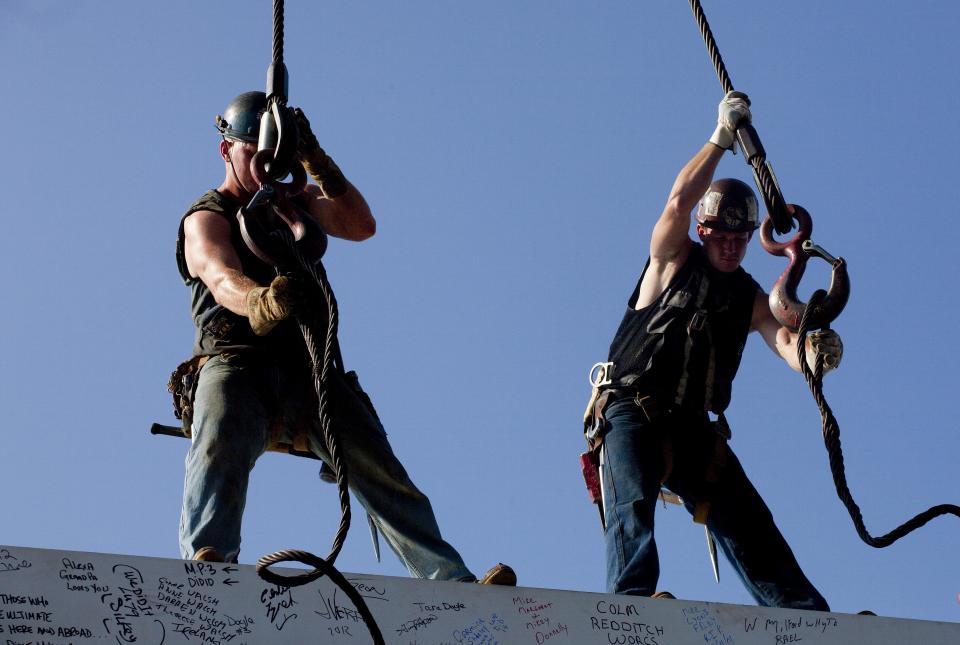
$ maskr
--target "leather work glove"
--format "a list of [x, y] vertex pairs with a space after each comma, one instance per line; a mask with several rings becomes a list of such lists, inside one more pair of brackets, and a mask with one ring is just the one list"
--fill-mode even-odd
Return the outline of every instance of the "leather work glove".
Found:
[[344, 194], [347, 189], [347, 182], [342, 172], [333, 160], [320, 146], [312, 130], [308, 119], [300, 108], [294, 108], [298, 129], [298, 156], [305, 169], [321, 188], [325, 196], [329, 198], [335, 198]]
[[748, 99], [744, 93], [732, 91], [727, 93], [718, 106], [718, 117], [717, 126], [709, 141], [722, 149], [732, 149], [738, 125], [742, 122], [750, 123], [751, 119]]
[[823, 356], [823, 372], [825, 373], [839, 366], [843, 352], [843, 345], [840, 337], [835, 331], [829, 329], [810, 333], [807, 338], [808, 346], [807, 363], [814, 370], [818, 356]]
[[269, 333], [278, 323], [296, 313], [303, 299], [298, 283], [292, 278], [285, 276], [279, 276], [273, 279], [269, 287], [258, 287], [250, 290], [246, 297], [246, 304], [249, 323], [254, 333], [258, 336], [263, 336]]

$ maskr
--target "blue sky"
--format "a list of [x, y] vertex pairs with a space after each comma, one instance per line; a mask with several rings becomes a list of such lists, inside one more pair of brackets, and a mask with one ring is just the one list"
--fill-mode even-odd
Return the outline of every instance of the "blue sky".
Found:
[[[405, 0], [344, 3], [288, 1], [286, 53], [292, 104], [304, 107], [321, 142], [369, 200], [379, 224], [377, 237], [361, 244], [333, 241], [325, 262], [341, 306], [343, 354], [377, 404], [396, 452], [433, 503], [444, 533], [475, 571], [508, 561], [526, 586], [602, 591], [603, 541], [577, 467], [588, 367], [603, 357], [646, 256], [649, 234], [677, 171], [711, 134], [721, 91], [686, 2], [491, 1], [482, 3]], [[0, 408], [4, 409], [0, 481], [4, 494], [1, 542], [14, 545], [175, 557], [185, 441], [146, 433], [152, 421], [173, 422], [165, 379], [192, 346], [187, 291], [179, 281], [173, 256], [177, 222], [191, 200], [223, 179], [213, 118], [237, 92], [262, 88], [272, 49], [269, 1], [144, 3], [0, 0], [0, 57], [4, 83], [0, 260], [6, 279], [0, 323]], [[955, 241], [960, 95], [955, 67], [960, 8], [947, 2], [744, 2], [704, 4], [734, 84], [753, 99], [754, 120], [788, 199], [811, 211], [816, 242], [848, 260], [854, 292], [836, 327], [847, 345], [842, 368], [826, 380], [826, 394], [839, 420], [850, 486], [872, 533], [882, 534], [934, 503], [960, 503], [956, 406], [957, 322]], [[804, 567], [835, 610], [953, 621], [960, 619], [959, 521], [943, 517], [885, 550], [862, 544], [833, 489], [815, 406], [804, 383], [754, 338], [748, 344], [729, 412], [735, 450]], [[241, 562], [285, 547], [327, 552], [339, 514], [334, 490], [318, 481], [314, 462], [267, 454], [252, 474]], [[726, 562], [714, 584], [701, 531], [681, 509], [658, 512], [663, 587], [684, 598], [751, 603]], [[337, 567], [346, 571], [406, 575], [390, 553], [377, 565], [360, 511]], [[744, 265], [767, 288], [784, 267], [754, 242]], [[800, 292], [804, 297], [829, 279], [825, 265], [811, 266]], [[719, 173], [750, 180], [743, 158], [727, 156]]]

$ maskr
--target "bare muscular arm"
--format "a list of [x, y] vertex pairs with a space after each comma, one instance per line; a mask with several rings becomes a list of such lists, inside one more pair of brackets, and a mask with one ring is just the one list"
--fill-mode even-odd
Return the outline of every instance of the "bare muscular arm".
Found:
[[[211, 291], [216, 301], [231, 311], [243, 316], [247, 315], [246, 297], [250, 290], [260, 285], [242, 273], [242, 269], [239, 258], [231, 243], [230, 225], [224, 217], [211, 211], [198, 211], [188, 216], [184, 223], [186, 262], [191, 276], [200, 278]], [[335, 199], [326, 198], [319, 187], [310, 184], [304, 191], [307, 201], [309, 214], [332, 236], [355, 241], [367, 239], [374, 234], [376, 225], [366, 201], [353, 185], [348, 183], [348, 189], [343, 195]]]
[[318, 186], [311, 184], [306, 187], [304, 194], [307, 200], [308, 212], [323, 228], [331, 236], [352, 241], [362, 241], [373, 236], [376, 231], [376, 222], [368, 205], [361, 193], [348, 181], [347, 190], [344, 194], [334, 199], [326, 197]]
[[188, 269], [192, 277], [197, 277], [203, 281], [211, 291], [217, 303], [242, 316], [247, 316], [246, 297], [250, 290], [260, 285], [242, 273], [239, 257], [231, 245], [230, 223], [221, 215], [210, 211], [197, 211], [188, 216], [184, 223], [185, 245], [184, 250]]
[[683, 168], [677, 176], [663, 211], [654, 228], [650, 244], [650, 263], [641, 285], [635, 308], [640, 309], [650, 304], [663, 292], [678, 269], [687, 259], [692, 245], [689, 233], [691, 211], [709, 187], [717, 166], [725, 151], [712, 143], [707, 143]]

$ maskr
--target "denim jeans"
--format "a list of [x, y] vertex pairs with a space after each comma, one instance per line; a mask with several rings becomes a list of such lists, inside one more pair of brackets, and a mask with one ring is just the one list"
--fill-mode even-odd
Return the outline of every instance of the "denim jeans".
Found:
[[[180, 532], [181, 555], [186, 559], [205, 546], [215, 547], [228, 561], [236, 561], [240, 548], [241, 522], [245, 504], [249, 474], [259, 456], [268, 448], [273, 431], [289, 442], [290, 428], [309, 427], [310, 449], [325, 462], [331, 463], [319, 427], [316, 397], [309, 374], [295, 375], [269, 362], [241, 355], [211, 357], [200, 372], [194, 407], [192, 442], [187, 458]], [[353, 390], [338, 374], [331, 377], [329, 398], [333, 424], [341, 453], [346, 463], [350, 491], [371, 516], [389, 546], [414, 577], [449, 580], [476, 580], [454, 548], [442, 539], [429, 499], [414, 485], [393, 452], [381, 424]]]
[[[655, 592], [659, 574], [659, 563], [654, 531], [654, 515], [661, 483], [666, 473], [665, 486], [680, 496], [691, 515], [697, 502], [705, 499], [710, 501], [707, 527], [749, 592], [760, 605], [829, 611], [827, 603], [805, 576], [762, 499], [748, 479], [735, 455], [724, 443], [725, 463], [717, 470], [718, 480], [711, 485], [705, 481], [706, 469], [714, 458], [716, 447], [716, 434], [708, 428], [706, 414], [683, 415], [674, 411], [650, 422], [631, 397], [613, 402], [605, 412], [607, 432], [604, 438], [604, 459], [603, 478], [606, 525], [607, 586], [609, 592], [649, 596]], [[669, 460], [664, 449], [664, 439], [671, 441]], [[668, 460], [673, 464], [666, 474]]]

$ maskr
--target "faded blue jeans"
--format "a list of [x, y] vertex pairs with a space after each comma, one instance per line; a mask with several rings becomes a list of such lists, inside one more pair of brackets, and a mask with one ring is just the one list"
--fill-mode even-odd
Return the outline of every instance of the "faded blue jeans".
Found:
[[705, 484], [705, 474], [716, 448], [716, 434], [708, 428], [706, 414], [682, 415], [673, 411], [650, 423], [631, 397], [611, 403], [605, 412], [607, 432], [604, 438], [604, 458], [603, 479], [606, 523], [607, 591], [614, 593], [650, 596], [655, 592], [659, 574], [659, 563], [654, 531], [654, 517], [658, 495], [667, 466], [663, 440], [670, 439], [672, 465], [663, 485], [680, 496], [692, 515], [696, 502], [707, 498], [710, 502], [707, 527], [749, 592], [760, 605], [829, 611], [827, 603], [805, 576], [762, 499], [747, 477], [733, 452], [724, 443], [725, 463], [718, 471], [718, 480], [713, 486]]
[[[195, 397], [192, 444], [187, 456], [180, 534], [181, 557], [188, 559], [201, 547], [214, 547], [229, 561], [236, 561], [240, 548], [241, 522], [245, 504], [249, 474], [259, 456], [268, 448], [272, 431], [289, 442], [289, 428], [309, 427], [310, 449], [327, 463], [331, 462], [319, 429], [316, 397], [309, 374], [294, 375], [265, 360], [244, 356], [214, 356], [202, 368]], [[371, 516], [387, 543], [414, 577], [448, 580], [476, 580], [454, 548], [442, 539], [430, 501], [412, 482], [390, 447], [383, 427], [351, 387], [335, 374], [330, 383], [330, 404], [338, 444], [347, 466], [349, 489]]]

